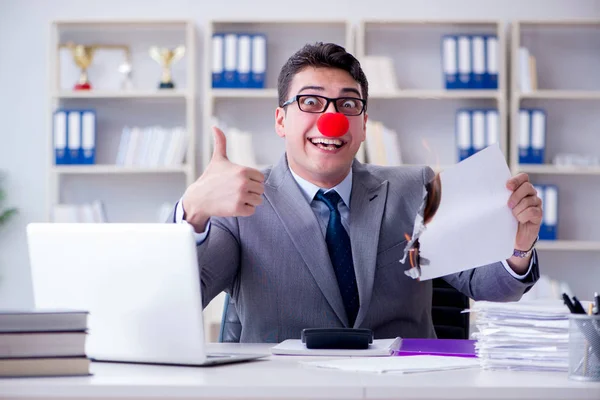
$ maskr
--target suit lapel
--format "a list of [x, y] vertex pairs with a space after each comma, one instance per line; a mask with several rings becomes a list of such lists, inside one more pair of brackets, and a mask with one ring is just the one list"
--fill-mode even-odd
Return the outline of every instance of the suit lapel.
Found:
[[353, 259], [360, 301], [360, 307], [355, 324], [356, 328], [362, 323], [369, 309], [375, 273], [378, 243], [382, 218], [386, 202], [388, 181], [382, 182], [371, 175], [361, 163], [355, 161], [353, 168], [353, 180], [350, 210], [350, 234]]
[[281, 160], [274, 168], [266, 181], [264, 196], [271, 204], [319, 287], [325, 297], [344, 326], [348, 326], [348, 321], [334, 271], [331, 264], [326, 244], [314, 212], [305, 198], [290, 172], [284, 155]]

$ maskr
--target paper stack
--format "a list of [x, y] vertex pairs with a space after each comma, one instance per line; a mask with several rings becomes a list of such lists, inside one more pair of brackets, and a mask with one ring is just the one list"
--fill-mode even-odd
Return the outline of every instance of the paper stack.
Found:
[[558, 300], [545, 300], [526, 302], [506, 303], [476, 302], [469, 311], [475, 313], [475, 325], [479, 331], [472, 334], [473, 339], [477, 340], [475, 347], [482, 369], [498, 369], [544, 371], [568, 371], [568, 363], [569, 311], [565, 305]]

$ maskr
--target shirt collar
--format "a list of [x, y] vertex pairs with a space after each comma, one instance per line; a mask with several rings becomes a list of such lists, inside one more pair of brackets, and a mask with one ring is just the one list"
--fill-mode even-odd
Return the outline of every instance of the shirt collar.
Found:
[[335, 190], [339, 195], [349, 210], [350, 206], [350, 198], [352, 187], [352, 167], [344, 180], [334, 187], [330, 189], [321, 188], [306, 180], [301, 177], [294, 172], [290, 166], [290, 171], [298, 184], [299, 185], [304, 196], [310, 205], [317, 192], [321, 189], [325, 192], [332, 190]]

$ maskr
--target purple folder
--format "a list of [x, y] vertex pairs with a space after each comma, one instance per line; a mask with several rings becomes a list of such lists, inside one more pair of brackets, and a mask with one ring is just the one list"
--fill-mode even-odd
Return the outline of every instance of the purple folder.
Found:
[[424, 355], [452, 356], [459, 357], [476, 357], [475, 346], [475, 340], [445, 339], [423, 339], [403, 338], [402, 343], [399, 350], [394, 351], [394, 355], [399, 356]]

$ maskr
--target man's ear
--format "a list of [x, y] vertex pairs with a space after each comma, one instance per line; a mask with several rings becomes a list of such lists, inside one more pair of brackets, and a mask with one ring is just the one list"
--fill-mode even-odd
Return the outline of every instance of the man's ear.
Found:
[[275, 124], [276, 132], [280, 137], [284, 138], [285, 136], [285, 118], [286, 114], [285, 110], [281, 107], [276, 108], [275, 119]]
[[367, 140], [366, 139], [366, 130], [368, 118], [368, 116], [367, 112], [364, 112], [363, 126], [363, 130], [364, 134], [362, 140], [363, 141]]

